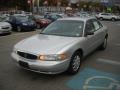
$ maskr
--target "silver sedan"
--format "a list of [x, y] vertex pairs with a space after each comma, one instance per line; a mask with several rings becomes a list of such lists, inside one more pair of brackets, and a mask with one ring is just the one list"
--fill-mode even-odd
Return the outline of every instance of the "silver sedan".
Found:
[[74, 74], [78, 72], [80, 67], [81, 61], [83, 58], [84, 57], [94, 50], [99, 47], [102, 49], [105, 49], [107, 45], [107, 36], [108, 38], [107, 28], [100, 23], [99, 21], [94, 18], [90, 17], [86, 18], [79, 18], [75, 17], [77, 18], [66, 18], [60, 19], [56, 21], [51, 24], [46, 28], [39, 34], [33, 36], [29, 38], [25, 39], [21, 41], [15, 45], [12, 54], [13, 60], [18, 63], [18, 65], [24, 68], [25, 69], [37, 72], [48, 74], [55, 74], [60, 73], [66, 71], [71, 74]]
[[4, 34], [9, 33], [10, 34], [12, 29], [11, 25], [9, 23], [5, 22], [4, 21], [0, 16], [0, 34]]
[[108, 20], [113, 20], [111, 21], [119, 20], [120, 18], [120, 16], [119, 15], [115, 15], [110, 13], [98, 13], [100, 14], [96, 15], [97, 18], [101, 20], [105, 19]]

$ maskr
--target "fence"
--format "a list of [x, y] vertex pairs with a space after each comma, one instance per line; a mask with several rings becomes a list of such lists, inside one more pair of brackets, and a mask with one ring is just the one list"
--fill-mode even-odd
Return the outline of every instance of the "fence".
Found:
[[65, 12], [65, 7], [48, 7], [45, 6], [41, 7], [34, 7], [33, 9], [33, 13], [37, 13], [44, 14], [46, 12], [61, 12], [59, 13]]

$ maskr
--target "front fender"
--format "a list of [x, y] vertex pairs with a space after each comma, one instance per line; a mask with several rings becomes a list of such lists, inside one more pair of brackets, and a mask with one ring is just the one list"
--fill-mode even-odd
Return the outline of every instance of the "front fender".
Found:
[[81, 39], [79, 39], [75, 41], [70, 43], [70, 44], [65, 46], [63, 49], [58, 52], [58, 54], [64, 53], [67, 54], [68, 58], [72, 58], [70, 57], [79, 49], [81, 49], [83, 52], [83, 57], [84, 55], [84, 45], [82, 44], [83, 40]]

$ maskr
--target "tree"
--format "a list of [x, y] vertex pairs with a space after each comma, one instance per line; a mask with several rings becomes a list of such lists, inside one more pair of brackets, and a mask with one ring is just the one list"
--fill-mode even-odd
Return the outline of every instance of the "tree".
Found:
[[9, 8], [7, 9], [11, 8], [15, 8], [18, 7], [18, 9], [28, 10], [28, 7], [27, 0], [0, 0], [0, 5], [1, 3], [0, 8]]

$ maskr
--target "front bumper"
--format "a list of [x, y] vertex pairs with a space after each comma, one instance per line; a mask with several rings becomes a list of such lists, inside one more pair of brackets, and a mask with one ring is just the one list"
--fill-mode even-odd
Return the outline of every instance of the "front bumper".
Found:
[[2, 34], [11, 33], [11, 31], [12, 33], [11, 28], [7, 28], [9, 29], [0, 29], [0, 34]]
[[50, 23], [48, 23], [38, 22], [36, 23], [40, 25], [40, 29], [41, 28], [47, 27]]
[[23, 30], [33, 30], [37, 27], [33, 25], [34, 26], [26, 25], [22, 25], [21, 28]]
[[47, 61], [33, 60], [29, 60], [19, 56], [15, 53], [13, 51], [12, 56], [14, 60], [14, 61], [18, 63], [22, 61], [23, 62], [27, 63], [29, 67], [30, 68], [22, 66], [24, 69], [30, 70], [36, 72], [47, 74], [56, 74], [66, 71], [68, 69], [70, 61], [69, 59], [61, 61]]

